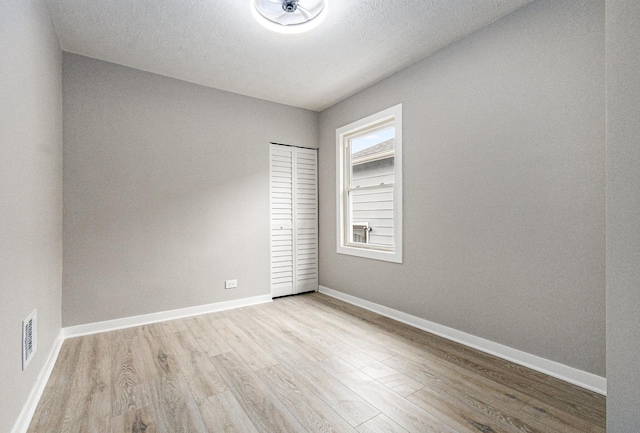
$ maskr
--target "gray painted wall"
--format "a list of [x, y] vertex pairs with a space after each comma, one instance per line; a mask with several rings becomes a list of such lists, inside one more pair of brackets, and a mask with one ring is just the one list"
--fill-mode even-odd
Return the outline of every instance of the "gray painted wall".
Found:
[[[246, 97], [76, 55], [65, 53], [63, 65], [64, 127], [64, 235], [63, 324], [69, 326], [266, 294], [270, 293], [269, 282], [269, 141], [318, 147], [318, 113]], [[224, 279], [238, 279], [238, 289], [224, 290]]]
[[[605, 376], [605, 158], [604, 1], [568, 1], [537, 1], [321, 113], [320, 120], [320, 283], [319, 284], [598, 375]], [[398, 103], [403, 103], [404, 199], [404, 264], [395, 264], [336, 254], [335, 129]]]
[[607, 0], [606, 19], [607, 85], [607, 292], [607, 430], [616, 433], [636, 433], [640, 425], [640, 372], [637, 367], [640, 356], [640, 145], [640, 85], [638, 78], [640, 63], [638, 52], [640, 45], [640, 3], [634, 0]]
[[[0, 2], [0, 51], [2, 58], [0, 69], [0, 353], [0, 432], [10, 432], [53, 347], [61, 327], [62, 223], [62, 139], [61, 52], [47, 8], [41, 0], [11, 0]], [[36, 307], [38, 311], [38, 349], [25, 372], [21, 368], [21, 323]]]

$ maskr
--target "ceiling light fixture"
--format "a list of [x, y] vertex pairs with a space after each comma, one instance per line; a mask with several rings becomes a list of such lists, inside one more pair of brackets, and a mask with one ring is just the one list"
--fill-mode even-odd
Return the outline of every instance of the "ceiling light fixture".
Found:
[[325, 18], [327, 11], [325, 0], [253, 0], [253, 12], [256, 19], [265, 27], [273, 31], [281, 33], [293, 34], [305, 32], [318, 26]]

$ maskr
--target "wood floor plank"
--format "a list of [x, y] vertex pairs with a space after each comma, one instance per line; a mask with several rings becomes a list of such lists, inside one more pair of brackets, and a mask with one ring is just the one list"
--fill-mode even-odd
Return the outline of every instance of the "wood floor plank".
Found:
[[315, 293], [310, 295], [303, 300], [315, 314], [320, 314], [320, 312], [332, 318], [331, 322], [343, 328], [354, 328], [359, 329], [364, 332], [384, 332], [388, 329], [382, 324], [380, 324], [376, 321], [383, 316], [354, 306], [322, 294]]
[[345, 350], [334, 355], [345, 361], [396, 392], [404, 396], [408, 395], [421, 388], [424, 384], [420, 382], [419, 378], [414, 375], [407, 375], [384, 362], [378, 361], [356, 350]]
[[518, 410], [531, 399], [514, 390], [476, 375], [472, 372], [466, 371], [449, 370], [439, 365], [437, 361], [418, 361], [398, 356], [384, 362], [414, 378], [422, 383], [433, 387], [444, 386], [462, 393], [471, 395], [497, 407]]
[[110, 369], [110, 346], [108, 337], [103, 334], [95, 334], [83, 339], [81, 350], [72, 387], [74, 391], [69, 398], [69, 402], [60, 431], [65, 432], [88, 431], [99, 433], [109, 433], [111, 429]]
[[173, 351], [176, 355], [177, 360], [180, 370], [183, 374], [190, 390], [196, 400], [198, 400], [226, 391], [227, 387], [208, 357], [204, 353], [197, 341], [190, 331], [184, 331], [171, 334], [168, 338], [172, 343]]
[[72, 386], [75, 373], [77, 367], [83, 340], [82, 338], [74, 338], [64, 341], [64, 342], [50, 378], [37, 407], [36, 411], [29, 426], [28, 433], [60, 432], [66, 410], [69, 404], [70, 397], [74, 391]]
[[362, 424], [357, 428], [358, 432], [363, 433], [407, 433], [407, 431], [394, 422], [390, 418], [383, 414], [381, 414]]
[[111, 433], [157, 433], [158, 431], [155, 412], [153, 407], [149, 406], [144, 408], [140, 409], [112, 418], [111, 425]]
[[606, 410], [604, 409], [606, 400], [605, 396], [582, 388], [548, 375], [508, 361], [497, 358], [497, 363], [507, 371], [512, 371], [527, 377], [533, 378], [540, 386], [545, 386], [540, 390], [547, 394], [558, 398], [577, 402], [581, 405], [604, 417]]
[[187, 324], [184, 319], [177, 319], [161, 322], [161, 326], [163, 326], [165, 332], [169, 333], [180, 332], [188, 330]]
[[441, 358], [445, 360], [451, 365], [461, 367], [484, 377], [494, 382], [521, 393], [525, 394], [531, 398], [537, 395], [543, 395], [556, 406], [562, 410], [584, 419], [589, 420], [597, 425], [604, 426], [604, 413], [596, 411], [592, 411], [589, 407], [583, 405], [580, 401], [572, 400], [567, 390], [558, 391], [555, 387], [551, 387], [540, 383], [530, 378], [525, 377], [521, 374], [511, 372], [496, 365], [492, 365], [486, 362], [477, 362], [450, 353], [445, 355]]
[[[332, 317], [334, 322], [344, 322], [346, 327], [358, 327], [373, 330], [394, 337], [401, 336], [415, 343], [423, 349], [435, 348], [451, 350], [459, 355], [469, 355], [473, 357], [499, 359], [487, 354], [479, 352], [443, 338], [420, 330], [411, 326], [363, 309], [354, 306], [321, 294], [312, 294], [308, 302], [316, 304]], [[369, 332], [369, 336], [376, 333]]]
[[152, 401], [156, 414], [158, 432], [163, 433], [205, 433], [208, 431], [196, 404], [182, 375], [165, 376], [156, 380], [151, 383], [152, 397]]
[[595, 425], [571, 414], [554, 407], [547, 403], [534, 398], [520, 409], [520, 416], [531, 424], [545, 431], [549, 430], [562, 432], [567, 431], [575, 431], [589, 433], [605, 433], [605, 428], [599, 425]]
[[[323, 348], [323, 352], [314, 354], [312, 360], [325, 360], [334, 356], [341, 356], [348, 362], [402, 395], [409, 395], [423, 386], [417, 381], [399, 372], [379, 361], [350, 344], [337, 340], [334, 334], [342, 332], [340, 328], [335, 326], [332, 321], [315, 312], [305, 309], [297, 313], [294, 308], [286, 308], [290, 320], [289, 329], [291, 336], [295, 335], [299, 340], [304, 341], [305, 347], [310, 346], [315, 349], [319, 346]], [[305, 357], [314, 352], [305, 348]], [[329, 328], [333, 334], [328, 337], [325, 331]], [[380, 348], [373, 349], [378, 354], [382, 353]], [[381, 358], [385, 358], [390, 352], [384, 352]], [[369, 351], [374, 345], [368, 345]], [[283, 318], [280, 323], [286, 322]], [[322, 323], [328, 324], [323, 327]]]
[[[356, 426], [378, 414], [378, 411], [357, 395], [327, 374], [301, 351], [297, 350], [297, 347], [285, 339], [279, 339], [277, 349], [273, 353], [276, 358], [286, 366], [291, 375], [291, 381], [295, 380], [299, 387], [309, 390], [314, 393], [333, 410], [344, 418], [351, 426]], [[269, 326], [273, 318], [263, 316], [259, 316], [262, 329], [256, 329], [252, 334], [262, 334], [271, 332], [275, 339], [282, 337], [277, 331]], [[286, 321], [291, 319], [284, 319], [280, 322], [288, 329], [289, 325], [286, 325]], [[302, 343], [299, 339], [289, 338], [297, 343]], [[269, 336], [264, 336], [263, 339], [268, 340]]]
[[139, 350], [134, 351], [133, 353], [137, 368], [141, 371], [148, 382], [159, 379], [161, 377], [179, 374], [179, 370], [172, 344], [161, 325], [157, 324], [151, 324], [137, 328], [139, 346]]
[[[391, 389], [404, 396], [411, 394], [423, 386], [420, 382], [394, 369], [380, 361], [346, 343], [340, 342], [332, 342], [328, 349], [333, 356], [339, 356], [368, 375], [376, 379]], [[321, 313], [304, 310], [298, 314], [291, 312], [291, 318], [298, 320], [297, 327], [309, 335], [320, 334], [313, 329], [327, 329], [319, 324], [322, 322], [331, 323], [331, 330], [338, 334], [341, 332], [339, 327], [336, 327], [333, 321], [322, 317]], [[319, 344], [326, 344], [327, 338], [320, 336], [315, 339], [314, 343]], [[372, 343], [377, 344], [381, 347], [394, 347], [386, 343], [379, 343], [374, 341]], [[385, 355], [396, 352], [393, 352], [385, 352]], [[310, 326], [302, 325], [299, 323], [305, 323]], [[311, 324], [316, 328], [310, 328]], [[360, 335], [361, 340], [364, 335]], [[292, 312], [291, 308], [287, 310]], [[365, 339], [369, 336], [365, 335]]]
[[296, 419], [286, 408], [260, 380], [252, 369], [244, 363], [242, 359], [233, 351], [215, 356], [212, 360], [232, 393], [249, 417], [258, 431], [266, 433], [277, 432], [304, 432], [305, 430]]
[[136, 333], [124, 332], [125, 330], [117, 331], [117, 333], [112, 344], [111, 365], [111, 395], [112, 417], [122, 415], [135, 410], [143, 408], [151, 404], [149, 383], [145, 379], [146, 374], [141, 371], [136, 365], [133, 353], [135, 350], [139, 350], [140, 343]]
[[[319, 333], [319, 326], [314, 321], [315, 313], [297, 313], [292, 309], [287, 310], [300, 325], [300, 329], [306, 331], [310, 336], [315, 337], [319, 344], [324, 344], [323, 340], [331, 342], [329, 346], [335, 349], [343, 351], [347, 347], [353, 350], [354, 348], [374, 359], [380, 361], [398, 354], [383, 345], [378, 345], [371, 342], [366, 339], [367, 333], [365, 330], [357, 328], [348, 329], [345, 327], [339, 327], [332, 324], [330, 336], [325, 332]], [[333, 323], [325, 319], [323, 322], [328, 323]], [[315, 320], [321, 319], [321, 318], [316, 317]], [[339, 347], [336, 343], [340, 343]]]
[[212, 326], [210, 321], [204, 316], [196, 316], [185, 320], [186, 321], [189, 331], [197, 338], [198, 342], [209, 358], [232, 350], [231, 348]]
[[273, 365], [256, 372], [261, 379], [274, 393], [278, 398], [309, 432], [357, 432], [339, 414], [332, 409], [303, 382], [299, 380], [287, 369], [279, 365]]
[[[283, 333], [275, 332], [268, 322], [271, 321], [269, 317], [262, 315], [258, 309], [251, 307], [227, 311], [227, 318], [233, 322], [240, 330], [265, 352], [269, 353], [272, 360], [275, 359], [274, 353], [278, 352], [283, 344], [290, 346], [294, 337], [289, 333]], [[296, 345], [299, 342], [295, 340]]]
[[467, 364], [473, 370], [498, 383], [528, 395], [533, 398], [537, 395], [543, 395], [557, 407], [580, 418], [587, 419], [603, 427], [605, 423], [605, 416], [604, 412], [594, 410], [577, 399], [573, 400], [570, 393], [565, 389], [561, 390], [553, 386], [549, 386], [525, 377], [520, 374], [510, 374], [506, 368], [502, 368], [497, 365], [492, 366], [477, 364], [471, 364], [460, 358], [453, 360], [453, 364]]
[[334, 368], [331, 363], [322, 363], [329, 373], [399, 425], [410, 432], [429, 432], [458, 433], [455, 429], [430, 413], [422, 409], [407, 399], [392, 391], [374, 379], [357, 370], [349, 371]]
[[245, 333], [228, 318], [224, 318], [218, 320], [212, 321], [212, 326], [233, 350], [238, 355], [247, 363], [251, 369], [258, 370], [270, 365], [274, 365], [278, 362], [257, 344]]
[[540, 433], [538, 429], [533, 428], [518, 418], [508, 415], [485, 403], [461, 394], [451, 393], [441, 393], [431, 388], [427, 385], [407, 398], [411, 402], [433, 414], [461, 432], [485, 431], [499, 433]]
[[[414, 377], [410, 377], [394, 369], [382, 362], [374, 359], [358, 350], [348, 349], [343, 348], [348, 344], [343, 344], [340, 351], [334, 352], [335, 355], [340, 357], [369, 375], [402, 395], [408, 395], [420, 388], [423, 385]], [[371, 330], [361, 329], [366, 325], [359, 322], [356, 325], [362, 330], [358, 333], [359, 339], [369, 341], [372, 345], [376, 345], [393, 350], [386, 353], [403, 353], [396, 350], [400, 347], [406, 351], [406, 347], [396, 344], [391, 337], [384, 340], [375, 337], [382, 335], [379, 331], [372, 335]], [[315, 320], [333, 323], [333, 329], [338, 335], [342, 332], [340, 326], [348, 327], [355, 325], [352, 321], [347, 322], [339, 320], [335, 320], [335, 316], [329, 317], [322, 317], [322, 313], [315, 311], [308, 312], [304, 311], [308, 321], [313, 321], [312, 316], [317, 316]]]
[[281, 317], [276, 314], [271, 316], [257, 313], [257, 317], [260, 317], [262, 326], [276, 336], [274, 337], [286, 344], [296, 347], [298, 352], [302, 353], [307, 358], [311, 360], [322, 360], [334, 356], [334, 352], [333, 343], [330, 337], [322, 338], [315, 338], [304, 331], [302, 325], [296, 327], [296, 321], [284, 316]]
[[257, 430], [243, 409], [230, 391], [226, 391], [198, 401], [197, 402], [200, 412], [210, 432], [241, 433], [257, 433]]
[[425, 386], [423, 384], [402, 373], [397, 373], [395, 374], [387, 375], [375, 378], [381, 383], [402, 396], [406, 397]]
[[355, 427], [379, 414], [380, 412], [359, 396], [323, 370], [320, 366], [284, 342], [274, 355], [300, 382], [313, 391], [334, 410], [338, 413], [350, 424]]
[[[508, 388], [493, 380], [461, 366], [445, 362], [440, 358], [407, 343], [401, 338], [394, 338], [378, 332], [371, 337], [394, 348], [401, 355], [384, 361], [384, 364], [390, 366], [411, 376], [416, 380], [423, 383], [428, 383], [430, 377], [435, 375], [442, 378], [449, 378], [458, 382], [462, 382], [463, 386], [469, 388], [465, 392], [472, 392], [477, 389], [479, 393], [493, 396], [500, 400], [499, 407], [505, 406], [519, 408], [529, 401], [531, 397], [512, 388]], [[427, 373], [427, 378], [423, 380], [420, 379], [422, 373]]]
[[[436, 407], [436, 401], [443, 400], [438, 409], [443, 411], [462, 422], [476, 423], [489, 426], [495, 430], [516, 431], [524, 431], [535, 430], [529, 421], [528, 417], [522, 417], [519, 410], [523, 403], [509, 389], [503, 388], [498, 384], [483, 382], [477, 382], [469, 374], [463, 375], [457, 375], [442, 369], [433, 368], [435, 364], [417, 364], [399, 357], [387, 361], [402, 370], [405, 365], [407, 374], [415, 374], [427, 386], [407, 398], [420, 406], [426, 400], [414, 400], [422, 396], [428, 395], [428, 404]], [[493, 419], [492, 416], [498, 416], [498, 420]]]
[[[393, 355], [385, 351], [380, 347], [366, 343], [362, 343], [362, 339], [358, 338], [359, 342], [356, 346], [353, 343], [354, 336], [346, 333], [344, 328], [335, 325], [336, 323], [312, 311], [305, 310], [297, 313], [293, 311], [291, 323], [296, 323], [295, 328], [304, 333], [308, 341], [311, 345], [324, 347], [330, 354], [330, 356], [336, 356], [348, 354], [353, 363], [362, 363], [362, 368], [366, 365], [372, 365], [382, 359], [386, 359]], [[330, 324], [323, 327], [320, 323], [326, 323]]]

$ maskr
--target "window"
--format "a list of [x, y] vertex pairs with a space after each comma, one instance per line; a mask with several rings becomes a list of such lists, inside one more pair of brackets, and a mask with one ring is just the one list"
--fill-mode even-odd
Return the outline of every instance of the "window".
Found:
[[402, 261], [402, 104], [390, 108], [340, 128], [336, 130], [337, 153], [337, 249], [339, 253], [399, 263]]

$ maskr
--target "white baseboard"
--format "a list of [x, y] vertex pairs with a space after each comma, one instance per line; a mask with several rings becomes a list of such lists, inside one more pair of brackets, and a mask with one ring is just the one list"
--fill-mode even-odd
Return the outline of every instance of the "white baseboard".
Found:
[[566, 365], [534, 355], [439, 324], [390, 308], [325, 287], [320, 285], [319, 291], [327, 295], [409, 325], [478, 350], [535, 370], [600, 394], [606, 395], [606, 378], [601, 377]]
[[111, 320], [68, 327], [63, 328], [65, 338], [77, 337], [143, 325], [153, 323], [198, 315], [264, 303], [271, 302], [272, 298], [271, 294], [215, 303], [173, 310]]
[[27, 432], [30, 423], [54, 367], [64, 340], [64, 334], [61, 329], [59, 334], [39, 375], [35, 384], [32, 389], [24, 406], [11, 432], [14, 433], [23, 433]]

